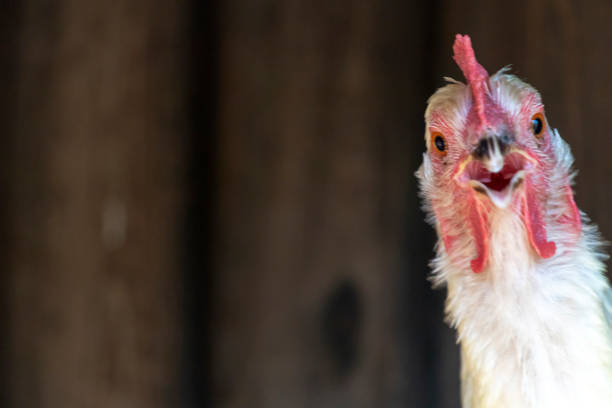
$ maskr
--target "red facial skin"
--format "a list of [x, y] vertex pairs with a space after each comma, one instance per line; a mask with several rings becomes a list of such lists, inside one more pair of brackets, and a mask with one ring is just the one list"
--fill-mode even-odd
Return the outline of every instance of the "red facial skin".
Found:
[[[432, 202], [446, 252], [451, 255], [456, 238], [467, 225], [473, 240], [476, 253], [470, 264], [473, 272], [478, 273], [486, 269], [489, 251], [490, 221], [489, 214], [497, 209], [487, 196], [476, 192], [470, 185], [460, 181], [458, 175], [465, 170], [464, 162], [471, 154], [478, 140], [487, 133], [495, 134], [503, 129], [512, 133], [514, 137], [512, 148], [517, 149], [527, 156], [523, 184], [513, 194], [511, 205], [522, 217], [530, 243], [536, 254], [543, 259], [552, 257], [556, 252], [556, 243], [547, 240], [546, 223], [546, 206], [552, 187], [547, 176], [554, 170], [555, 161], [550, 132], [546, 123], [541, 134], [534, 136], [531, 125], [533, 115], [544, 110], [536, 91], [527, 93], [522, 99], [520, 112], [512, 118], [494, 102], [486, 91], [489, 86], [488, 73], [476, 62], [469, 37], [458, 35], [454, 47], [455, 59], [467, 78], [472, 95], [472, 105], [467, 115], [463, 132], [456, 135], [441, 113], [433, 112], [431, 116], [429, 134], [440, 133], [445, 137], [447, 148], [443, 155], [437, 152], [431, 140], [430, 151], [438, 188], [448, 191], [453, 197], [453, 211], [439, 207], [436, 202]], [[568, 210], [558, 222], [564, 223], [579, 236], [581, 229], [580, 215], [574, 200], [568, 177], [567, 184], [562, 188]]]

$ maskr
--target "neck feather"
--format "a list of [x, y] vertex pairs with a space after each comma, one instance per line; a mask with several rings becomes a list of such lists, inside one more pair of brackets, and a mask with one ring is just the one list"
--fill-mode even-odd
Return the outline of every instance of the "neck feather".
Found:
[[446, 273], [448, 291], [447, 312], [450, 322], [457, 328], [462, 350], [462, 375], [464, 406], [476, 407], [556, 407], [575, 406], [579, 403], [595, 407], [612, 406], [612, 354], [601, 303], [601, 295], [607, 284], [602, 274], [603, 266], [596, 253], [592, 228], [587, 225], [579, 242], [569, 247], [560, 246], [558, 255], [546, 260], [539, 259], [530, 246], [520, 214], [508, 209], [494, 214], [490, 236], [489, 266], [479, 275], [467, 269]]

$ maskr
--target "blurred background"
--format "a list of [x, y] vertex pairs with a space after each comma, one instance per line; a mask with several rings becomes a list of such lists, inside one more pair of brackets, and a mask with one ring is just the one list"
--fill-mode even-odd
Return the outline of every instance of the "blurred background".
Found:
[[423, 113], [428, 96], [443, 83], [442, 75], [463, 79], [450, 54], [455, 32], [471, 34], [480, 61], [491, 72], [512, 63], [514, 73], [536, 86], [544, 96], [549, 120], [572, 146], [578, 169], [577, 202], [612, 239], [610, 139], [612, 3], [559, 0], [502, 2], [310, 1], [297, 0], [149, 1], [24, 0], [0, 5], [0, 84], [0, 168], [1, 305], [0, 312], [1, 407], [459, 407], [458, 356], [453, 333], [443, 322], [444, 290], [432, 290], [427, 279], [435, 233], [424, 223], [414, 176], [424, 149]]

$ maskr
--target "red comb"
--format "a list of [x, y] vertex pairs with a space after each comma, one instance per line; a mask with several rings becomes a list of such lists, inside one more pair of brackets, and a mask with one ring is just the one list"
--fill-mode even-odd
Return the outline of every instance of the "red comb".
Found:
[[488, 80], [489, 76], [486, 70], [476, 60], [470, 37], [467, 35], [463, 36], [457, 33], [453, 48], [454, 55], [453, 58], [463, 73], [471, 89], [472, 93], [476, 112], [481, 124], [486, 124], [485, 111], [485, 93], [488, 89]]

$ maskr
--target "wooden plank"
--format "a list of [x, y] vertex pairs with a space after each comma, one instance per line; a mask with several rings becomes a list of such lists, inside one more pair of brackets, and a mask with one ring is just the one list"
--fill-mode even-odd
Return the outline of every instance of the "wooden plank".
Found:
[[13, 176], [9, 187], [10, 241], [10, 278], [9, 407], [158, 407], [178, 404], [178, 347], [180, 328], [177, 270], [180, 253], [177, 237], [180, 232], [183, 166], [181, 162], [184, 100], [182, 78], [184, 57], [181, 2], [163, 3], [154, 8], [146, 1], [105, 3], [62, 1], [24, 3], [17, 58], [19, 74], [16, 86], [14, 129], [9, 170]]
[[9, 298], [11, 292], [10, 283], [10, 260], [11, 252], [10, 229], [11, 219], [8, 200], [9, 186], [13, 176], [10, 172], [11, 164], [12, 137], [8, 136], [14, 133], [13, 120], [15, 115], [14, 102], [18, 74], [15, 56], [18, 52], [18, 40], [13, 34], [18, 31], [18, 19], [20, 8], [18, 4], [5, 4], [0, 11], [0, 36], [4, 39], [0, 44], [0, 75], [3, 79], [3, 96], [0, 100], [0, 132], [2, 136], [2, 147], [0, 151], [0, 198], [0, 241], [0, 268], [5, 272], [0, 275], [0, 406], [8, 406], [8, 402], [10, 370], [8, 366], [8, 362], [10, 357], [9, 338], [11, 330], [10, 315], [11, 306]]
[[423, 21], [428, 10], [398, 2], [380, 5], [345, 2], [338, 3], [283, 1], [224, 2], [220, 11], [220, 100], [217, 197], [215, 277], [212, 357], [214, 403], [224, 407], [370, 407], [431, 406], [437, 392], [433, 368], [431, 313], [441, 322], [441, 304], [428, 288], [426, 264], [433, 246], [431, 229], [423, 223], [413, 173], [420, 162], [423, 149], [423, 118], [429, 74], [427, 42], [429, 29]]

